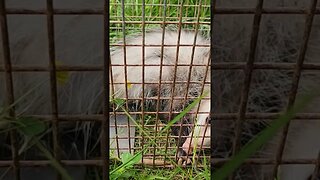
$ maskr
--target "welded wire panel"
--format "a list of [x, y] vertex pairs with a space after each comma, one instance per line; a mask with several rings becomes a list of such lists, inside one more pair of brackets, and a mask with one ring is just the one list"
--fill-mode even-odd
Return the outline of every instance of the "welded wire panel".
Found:
[[[290, 103], [300, 92], [299, 98], [316, 88], [312, 81], [316, 82], [318, 70], [304, 69], [310, 61], [316, 63], [315, 59], [316, 53], [313, 49], [318, 42], [318, 25], [312, 24], [311, 18], [316, 18], [316, 1], [263, 1], [238, 2], [226, 1], [217, 1], [215, 20], [213, 37], [215, 41], [214, 52], [215, 61], [213, 75], [213, 81], [215, 85], [213, 93], [217, 99], [214, 103], [214, 112], [222, 114], [214, 114], [215, 119], [214, 134], [213, 138], [217, 148], [213, 150], [214, 156], [213, 162], [218, 167], [229, 159], [222, 159], [236, 153], [248, 142], [271, 123], [273, 118], [261, 117], [267, 114], [278, 114], [285, 111], [294, 104], [295, 100]], [[312, 104], [296, 115], [290, 128], [286, 127], [284, 131], [276, 134], [274, 138], [248, 159], [234, 174], [230, 179], [269, 179], [278, 177], [282, 179], [306, 179], [316, 171], [317, 155], [320, 144], [313, 138], [317, 136], [318, 118], [309, 116]], [[230, 63], [230, 70], [218, 67], [226, 62]], [[223, 113], [233, 116], [234, 122], [227, 120]], [[264, 65], [274, 63], [278, 68], [269, 68]], [[301, 112], [306, 120], [298, 121]], [[238, 72], [235, 63], [242, 66]], [[313, 38], [308, 38], [310, 31], [313, 32]], [[300, 81], [301, 73], [304, 74], [304, 80]], [[285, 69], [277, 69], [285, 66], [289, 67]], [[260, 114], [256, 119], [253, 114]], [[263, 163], [271, 165], [258, 166]], [[256, 161], [257, 165], [249, 164]], [[317, 99], [313, 103], [318, 104]], [[242, 14], [236, 16], [232, 14]], [[266, 68], [257, 68], [262, 66]], [[298, 147], [306, 147], [302, 149]]]
[[[318, 0], [314, 0], [310, 1], [310, 8], [306, 17], [303, 36], [303, 40], [301, 44], [301, 48], [300, 49], [298, 58], [296, 62], [296, 66], [294, 70], [294, 74], [292, 79], [292, 83], [289, 96], [287, 109], [288, 111], [291, 106], [293, 106], [296, 100], [297, 93], [301, 75], [302, 69], [301, 67], [304, 62], [307, 49], [313, 21], [317, 4]], [[289, 122], [284, 128], [283, 132], [282, 133], [280, 145], [277, 152], [276, 157], [276, 164], [273, 170], [273, 176], [275, 177], [278, 173], [278, 168], [277, 166], [279, 165], [283, 155], [286, 141], [288, 135], [288, 131], [290, 126]]]
[[[7, 8], [1, 0], [1, 22], [0, 105], [4, 107], [11, 104], [25, 92], [36, 89], [30, 97], [40, 96], [22, 102], [8, 112], [11, 118], [22, 114], [54, 124], [47, 146], [59, 160], [59, 153], [63, 154], [60, 162], [66, 165], [94, 168], [99, 165], [104, 169], [104, 179], [107, 179], [106, 149], [107, 141], [106, 127], [108, 122], [110, 127], [110, 155], [119, 157], [121, 153], [129, 152], [135, 154], [143, 149], [143, 163], [157, 166], [174, 167], [184, 141], [195, 134], [192, 130], [195, 125], [195, 119], [190, 117], [193, 113], [206, 114], [196, 108], [166, 130], [165, 128], [174, 117], [183, 111], [186, 106], [196, 99], [211, 81], [215, 84], [211, 90], [214, 105], [213, 148], [213, 164], [217, 167], [230, 160], [230, 155], [238, 150], [284, 110], [295, 103], [295, 99], [307, 93], [318, 83], [320, 66], [319, 60], [319, 2], [313, 0], [293, 1], [276, 0], [263, 2], [254, 0], [246, 1], [216, 1], [213, 38], [215, 43], [213, 49], [214, 61], [207, 64], [185, 63], [166, 63], [169, 48], [176, 50], [172, 56], [174, 62], [189, 48], [190, 58], [194, 52], [194, 62], [198, 58], [196, 50], [210, 48], [210, 43], [194, 43], [194, 36], [190, 37], [190, 43], [183, 43], [183, 33], [179, 33], [179, 28], [198, 31], [198, 37], [209, 38], [210, 15], [210, 1], [203, 1], [155, 0], [151, 1], [110, 1], [110, 6], [103, 8], [101, 3], [86, 5], [73, 1], [66, 5], [60, 1], [52, 3], [40, 2], [25, 3], [21, 7], [13, 1], [7, 2]], [[311, 177], [316, 178], [319, 174], [319, 156], [317, 156], [317, 144], [306, 140], [314, 138], [320, 117], [317, 100], [305, 110], [295, 115], [294, 120], [277, 139], [269, 143], [264, 149], [245, 161], [244, 165], [235, 173], [234, 179], [261, 179], [264, 174], [276, 177], [276, 173], [291, 174], [297, 179], [297, 173], [306, 168]], [[49, 166], [51, 162], [38, 157], [27, 157], [33, 149], [26, 151], [18, 158], [20, 137], [12, 130], [8, 136], [2, 136], [0, 166], [4, 168], [13, 167], [10, 177], [20, 178], [20, 168], [36, 166]], [[83, 44], [64, 38], [62, 29], [67, 29], [64, 23], [78, 16], [73, 15], [89, 16], [83, 25], [76, 25], [73, 30], [65, 30], [75, 36], [82, 36]], [[40, 22], [35, 25], [33, 39], [40, 39], [31, 42], [27, 37], [19, 40], [19, 28], [15, 28], [17, 24], [24, 30], [35, 21]], [[213, 71], [211, 79], [192, 79], [194, 69], [206, 69], [211, 63]], [[112, 102], [107, 102], [107, 91], [117, 87], [124, 87], [123, 96]], [[158, 63], [147, 62], [149, 49], [157, 49], [156, 57], [163, 60], [161, 69]], [[169, 33], [161, 31], [163, 27], [176, 32], [177, 36], [172, 44], [165, 43]], [[108, 62], [109, 45], [113, 54], [117, 50], [123, 54], [118, 63], [114, 62], [114, 54]], [[150, 43], [148, 33], [159, 28], [159, 41]], [[103, 38], [103, 31], [106, 31], [107, 10], [110, 11], [110, 33]], [[116, 68], [121, 69], [126, 78], [117, 81], [114, 77]], [[158, 71], [162, 70], [162, 74], [171, 69], [174, 79], [164, 79]], [[141, 87], [141, 97], [129, 92], [136, 87]], [[199, 167], [203, 166], [201, 160], [207, 158], [207, 154], [198, 153]], [[156, 79], [148, 79], [149, 70], [155, 68]], [[87, 23], [92, 23], [91, 31], [86, 32], [82, 31]], [[41, 88], [34, 88], [44, 78], [48, 79]], [[20, 48], [27, 45], [39, 45], [24, 51]], [[135, 54], [140, 54], [138, 58], [127, 53], [135, 47]], [[186, 80], [177, 75], [180, 70], [184, 71]], [[180, 93], [190, 88], [199, 87], [196, 91]], [[173, 108], [181, 102], [187, 102], [180, 108]], [[25, 19], [16, 24], [16, 18], [23, 17]], [[196, 148], [208, 149], [205, 143]], [[131, 81], [130, 77], [139, 77], [137, 81]], [[103, 50], [102, 43], [110, 41]], [[72, 131], [58, 131], [61, 127]], [[91, 53], [95, 54], [94, 58], [86, 55]], [[108, 73], [110, 84], [106, 86]], [[154, 87], [152, 91], [148, 91], [148, 87]], [[71, 153], [63, 153], [67, 148]], [[139, 37], [137, 41], [132, 41], [135, 37]], [[136, 58], [138, 62], [130, 63]], [[309, 147], [302, 150], [298, 147]], [[104, 65], [102, 61], [111, 63]], [[204, 138], [200, 136], [201, 143]], [[61, 145], [62, 150], [57, 149]]]
[[[111, 52], [110, 77], [110, 95], [113, 99], [112, 111], [110, 115], [114, 119], [113, 127], [116, 134], [114, 138], [116, 145], [114, 151], [122, 153], [119, 149], [126, 149], [121, 147], [120, 139], [124, 142], [117, 133], [119, 128], [118, 121], [127, 115], [127, 126], [134, 128], [134, 133], [127, 131], [127, 152], [138, 153], [143, 150], [142, 162], [152, 165], [169, 166], [175, 164], [184, 141], [193, 135], [198, 142], [198, 149], [208, 149], [210, 145], [201, 143], [203, 139], [210, 140], [208, 136], [192, 134], [192, 130], [196, 120], [191, 118], [191, 114], [208, 114], [209, 110], [205, 111], [199, 107], [194, 107], [194, 111], [188, 110], [187, 115], [177, 122], [172, 123], [176, 116], [184, 110], [187, 106], [204, 92], [210, 86], [209, 71], [210, 64], [209, 41], [210, 10], [209, 1], [198, 1], [194, 3], [178, 1], [142, 1], [138, 3], [127, 1], [110, 1], [110, 30]], [[206, 121], [202, 126], [197, 128], [205, 133], [210, 127]], [[190, 140], [184, 144], [194, 144], [195, 140]], [[206, 96], [204, 100], [209, 102], [210, 96]], [[133, 117], [134, 113], [138, 115]]]

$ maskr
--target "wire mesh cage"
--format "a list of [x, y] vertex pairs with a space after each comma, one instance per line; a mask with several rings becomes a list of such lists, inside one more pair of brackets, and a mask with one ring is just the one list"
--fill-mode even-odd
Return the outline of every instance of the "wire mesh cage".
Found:
[[[73, 179], [94, 179], [101, 174], [103, 179], [108, 179], [108, 156], [106, 149], [110, 149], [109, 156], [116, 159], [127, 153], [141, 155], [141, 163], [153, 166], [168, 167], [180, 166], [178, 159], [185, 156], [184, 163], [189, 164], [188, 159], [196, 160], [197, 167], [205, 168], [210, 159], [214, 171], [240, 151], [242, 147], [277, 118], [281, 112], [296, 104], [296, 100], [316, 88], [319, 83], [319, 2], [312, 0], [295, 1], [277, 0], [266, 1], [260, 0], [241, 1], [237, 0], [219, 1], [200, 0], [192, 1], [172, 0], [106, 1], [84, 2], [72, 1], [38, 1], [17, 3], [13, 1], [0, 0], [1, 41], [0, 82], [0, 173], [0, 177], [6, 179], [33, 179], [46, 177], [56, 179], [55, 174], [66, 175], [56, 167], [61, 163]], [[294, 117], [276, 137], [250, 158], [232, 175], [230, 179], [319, 179], [319, 118], [318, 97], [314, 97], [315, 101]], [[211, 127], [207, 110], [202, 111], [201, 105], [212, 99]], [[187, 152], [197, 139], [200, 146], [195, 145], [196, 153]], [[202, 116], [206, 117], [204, 125], [198, 123]], [[178, 178], [192, 178], [182, 173]], [[197, 127], [204, 133], [197, 136]], [[117, 72], [124, 75], [122, 79], [117, 77]], [[163, 74], [172, 73], [167, 80]], [[184, 64], [180, 62], [181, 57], [186, 57]], [[202, 151], [210, 149], [211, 155]], [[210, 33], [214, 42], [210, 45]], [[211, 144], [203, 143], [211, 138]], [[150, 57], [159, 61], [150, 62]], [[53, 168], [48, 167], [53, 161]], [[211, 128], [212, 136], [208, 133]]]
[[103, 86], [103, 78], [104, 62], [107, 58], [103, 53], [108, 51], [104, 46], [104, 40], [108, 37], [106, 28], [104, 25], [107, 20], [107, 9], [104, 1], [96, 1], [92, 3], [73, 1], [64, 2], [63, 1], [46, 1], [25, 3], [21, 1], [1, 1], [1, 52], [0, 73], [1, 135], [0, 173], [2, 179], [46, 179], [93, 179], [97, 176], [103, 175], [103, 179], [107, 179], [108, 175], [107, 157], [106, 150], [108, 139], [106, 122], [108, 118], [108, 113], [103, 114], [104, 107], [108, 106], [107, 96], [103, 99], [103, 92], [107, 92], [108, 88]]
[[[217, 1], [214, 9], [213, 40], [214, 44], [212, 77], [214, 106], [213, 111], [214, 126], [212, 127], [214, 148], [213, 162], [217, 168], [238, 152], [272, 122], [277, 121], [280, 113], [289, 110], [292, 105], [297, 105], [299, 100], [306, 94], [317, 88], [319, 73], [316, 69], [317, 63], [315, 49], [315, 44], [319, 44], [317, 16], [317, 1]], [[242, 166], [232, 175], [232, 179], [315, 179], [319, 177], [319, 165], [318, 154], [320, 147], [315, 137], [318, 136], [319, 123], [317, 116], [318, 110], [309, 106], [297, 114], [290, 124], [286, 126], [258, 152], [248, 158]], [[319, 102], [315, 100], [314, 105]]]
[[[210, 1], [120, 1], [110, 1], [110, 29], [111, 53], [110, 76], [110, 95], [114, 105], [111, 110], [112, 123], [111, 128], [114, 133], [111, 137], [114, 143], [110, 156], [119, 156], [125, 152], [137, 153], [143, 150], [142, 163], [147, 164], [161, 166], [173, 167], [184, 142], [189, 137], [193, 136], [191, 132], [195, 121], [190, 115], [198, 112], [185, 111], [187, 115], [179, 117], [179, 113], [203, 93], [203, 89], [208, 89], [210, 85], [209, 75], [210, 71]], [[197, 139], [200, 146], [202, 139], [209, 141], [209, 137], [200, 134]], [[209, 128], [208, 123], [204, 122], [199, 129], [205, 131]], [[121, 126], [127, 127], [124, 133], [120, 133]], [[205, 144], [201, 149], [210, 149], [209, 144]], [[199, 113], [205, 113], [209, 115], [209, 105], [207, 110]], [[208, 101], [209, 95], [202, 100]], [[173, 128], [168, 129], [169, 125]], [[191, 139], [190, 144], [194, 143]], [[172, 123], [178, 121], [181, 123]]]

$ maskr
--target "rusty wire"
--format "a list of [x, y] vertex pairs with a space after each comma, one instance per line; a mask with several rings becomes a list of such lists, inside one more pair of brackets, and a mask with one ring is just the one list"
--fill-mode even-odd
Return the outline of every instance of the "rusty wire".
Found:
[[[40, 116], [32, 115], [30, 116], [51, 120], [53, 124], [54, 150], [54, 154], [58, 161], [64, 165], [87, 166], [99, 166], [103, 167], [103, 172], [107, 173], [106, 155], [104, 147], [101, 148], [102, 159], [98, 160], [59, 160], [59, 143], [58, 124], [63, 122], [84, 121], [98, 121], [102, 123], [102, 136], [101, 145], [108, 146], [106, 130], [109, 114], [107, 113], [108, 97], [106, 97], [104, 106], [105, 110], [103, 115], [59, 115], [57, 104], [56, 79], [55, 73], [59, 71], [104, 71], [109, 73], [106, 64], [99, 66], [55, 66], [54, 34], [53, 27], [55, 15], [102, 15], [107, 16], [109, 8], [97, 9], [54, 9], [52, 5], [52, 0], [48, 0], [47, 9], [32, 10], [32, 9], [5, 8], [5, 0], [1, 0], [0, 5], [0, 18], [4, 58], [4, 66], [0, 66], [0, 72], [4, 72], [6, 83], [6, 90], [7, 104], [12, 104], [14, 101], [14, 96], [12, 82], [12, 72], [50, 72], [51, 96], [52, 114]], [[242, 92], [241, 108], [239, 113], [222, 113], [212, 114], [212, 118], [216, 120], [227, 120], [231, 121], [236, 118], [238, 119], [238, 126], [235, 138], [234, 153], [238, 150], [241, 124], [244, 119], [248, 120], [275, 119], [279, 116], [279, 113], [246, 113], [246, 106], [252, 71], [257, 69], [282, 70], [291, 70], [295, 72], [289, 100], [288, 107], [294, 103], [300, 76], [302, 70], [320, 70], [320, 63], [303, 63], [305, 53], [312, 25], [312, 20], [315, 15], [320, 14], [320, 9], [315, 7], [317, 1], [313, 0], [310, 9], [292, 8], [263, 8], [261, 0], [256, 8], [214, 8], [214, 13], [219, 15], [238, 14], [254, 14], [256, 18], [254, 22], [254, 32], [252, 36], [250, 56], [248, 63], [212, 63], [211, 70], [231, 70], [240, 69], [246, 71], [245, 82], [245, 87]], [[299, 59], [296, 63], [254, 63], [254, 50], [258, 36], [259, 26], [259, 20], [263, 14], [303, 14], [307, 16], [304, 38]], [[25, 66], [11, 65], [10, 54], [7, 20], [7, 14], [24, 15], [47, 15], [50, 67], [32, 66]], [[317, 164], [319, 169], [319, 159], [283, 159], [282, 155], [289, 125], [283, 130], [283, 137], [275, 160], [273, 159], [257, 159], [251, 158], [246, 160], [244, 164], [274, 164], [274, 176], [277, 172], [277, 166], [281, 164]], [[16, 133], [13, 129], [10, 133], [12, 152], [12, 160], [6, 161], [0, 160], [0, 167], [13, 166], [15, 178], [20, 180], [20, 166], [47, 166], [51, 162], [38, 160], [32, 161], [19, 160], [17, 153], [17, 140]], [[124, 29], [125, 24], [174, 24], [178, 25], [187, 24], [210, 24], [210, 22], [183, 22], [173, 21], [174, 18], [166, 18], [166, 20], [152, 21], [107, 21], [104, 23], [122, 24]], [[320, 113], [298, 113], [293, 120], [302, 120], [311, 119], [316, 120], [320, 119]], [[211, 158], [211, 162], [218, 166], [230, 160], [231, 159], [223, 159]], [[110, 45], [106, 42], [104, 62], [110, 58], [108, 50]], [[155, 114], [158, 115], [164, 112], [145, 112], [130, 112], [130, 114]], [[138, 138], [142, 138], [129, 135], [124, 139]], [[10, 116], [15, 117], [14, 108], [10, 112]], [[146, 154], [154, 157], [161, 155], [153, 153], [154, 154]], [[124, 45], [109, 44], [112, 46], [126, 46], [124, 41]], [[109, 112], [112, 114], [124, 114], [120, 112]], [[136, 149], [129, 145], [129, 151]], [[158, 45], [147, 45], [142, 43], [144, 47]], [[163, 148], [175, 148], [167, 145]], [[107, 179], [107, 175], [105, 173], [102, 178]], [[109, 39], [105, 34], [105, 42]], [[121, 127], [121, 125], [116, 125], [110, 127]], [[174, 7], [181, 5], [168, 5]], [[109, 86], [105, 86], [105, 92]], [[116, 137], [117, 140], [123, 137]], [[171, 111], [170, 113], [180, 113]], [[149, 98], [143, 98], [145, 101]], [[162, 43], [161, 47], [165, 47]], [[117, 148], [119, 153], [119, 145]], [[185, 65], [190, 67], [190, 64]], [[202, 5], [207, 7], [209, 5]], [[157, 98], [159, 102], [160, 97]]]
[[[52, 125], [53, 147], [54, 148], [53, 152], [54, 158], [58, 161], [56, 162], [61, 163], [60, 161], [61, 157], [60, 158], [61, 150], [59, 146], [59, 123], [58, 114], [59, 114], [58, 110], [57, 83], [56, 73], [55, 66], [56, 68], [55, 61], [56, 57], [55, 56], [54, 27], [53, 6], [53, 1], [51, 0], [47, 0], [47, 23], [49, 50], [49, 61], [50, 83], [51, 105], [52, 116], [51, 119]], [[57, 172], [57, 179], [62, 179], [61, 175]]]
[[[103, 15], [103, 9], [54, 9], [53, 13], [57, 15]], [[307, 9], [299, 8], [263, 8], [261, 11], [262, 14], [306, 14], [308, 10]], [[217, 7], [215, 10], [215, 14], [223, 15], [234, 14], [254, 14], [255, 12], [255, 8], [223, 8]], [[6, 12], [8, 12], [5, 14], [20, 14], [39, 15], [46, 14], [47, 11], [43, 9], [37, 10], [18, 8], [20, 9], [14, 8], [7, 8]], [[318, 7], [315, 11], [315, 14], [320, 14], [320, 10]], [[113, 21], [109, 22], [113, 24]]]
[[[255, 60], [256, 50], [258, 39], [260, 26], [261, 18], [262, 14], [263, 0], [257, 0], [257, 4], [255, 9], [255, 13], [254, 17], [252, 30], [250, 44], [249, 56], [244, 70], [245, 76], [241, 93], [239, 112], [235, 126], [232, 153], [232, 155], [234, 155], [239, 151], [241, 143], [241, 136], [242, 132], [241, 129], [242, 129], [248, 102], [249, 92], [252, 77], [253, 71], [253, 65]], [[230, 180], [234, 179], [235, 174], [232, 174], [229, 178]]]
[[102, 179], [105, 180], [109, 179], [108, 167], [109, 161], [109, 157], [106, 153], [110, 150], [109, 145], [109, 125], [110, 120], [109, 117], [109, 85], [108, 80], [109, 82], [109, 68], [110, 58], [109, 37], [109, 1], [104, 1], [104, 12], [103, 10], [104, 16], [104, 26], [103, 45], [104, 43], [103, 56], [104, 67], [103, 70], [104, 70], [103, 77], [103, 90], [104, 94], [103, 99], [104, 97], [103, 104], [103, 120], [101, 123], [101, 129], [100, 150], [102, 165]]
[[[300, 79], [302, 70], [302, 66], [304, 62], [310, 36], [314, 17], [316, 9], [317, 4], [317, 0], [311, 0], [310, 3], [310, 10], [307, 11], [306, 18], [305, 27], [303, 36], [303, 40], [299, 54], [299, 56], [294, 69], [294, 72], [292, 80], [292, 85], [290, 90], [288, 103], [287, 108], [287, 112], [294, 105], [296, 98]], [[282, 158], [285, 146], [285, 143], [287, 138], [290, 125], [289, 121], [284, 128], [282, 132], [281, 141], [278, 149], [276, 155], [276, 161], [275, 165], [273, 169], [273, 177], [276, 177], [278, 173], [278, 167]]]
[[[144, 80], [144, 68], [148, 66], [160, 66], [157, 64], [153, 65], [144, 63], [145, 47], [161, 47], [161, 51], [163, 52], [165, 47], [169, 46], [173, 47], [177, 47], [176, 58], [179, 56], [179, 47], [188, 46], [195, 48], [195, 46], [200, 47], [211, 47], [207, 44], [201, 45], [189, 44], [180, 45], [180, 37], [183, 24], [184, 25], [190, 25], [211, 24], [208, 22], [203, 22], [203, 18], [200, 18], [200, 12], [198, 11], [199, 16], [197, 22], [182, 22], [186, 19], [190, 20], [191, 18], [184, 17], [182, 12], [185, 7], [199, 7], [196, 9], [200, 9], [199, 5], [194, 5], [184, 4], [182, 2], [175, 6], [180, 13], [177, 13], [177, 17], [166, 17], [166, 8], [174, 7], [169, 4], [166, 6], [167, 1], [163, 1], [164, 5], [162, 6], [163, 10], [163, 16], [155, 17], [145, 14], [144, 9], [150, 4], [140, 3], [142, 10], [142, 20], [139, 15], [139, 20], [135, 21], [131, 20], [127, 20], [124, 19], [138, 17], [128, 14], [124, 14], [124, 6], [129, 7], [137, 7], [136, 6], [128, 4], [121, 0], [122, 16], [112, 16], [110, 23], [116, 25], [115, 30], [122, 29], [122, 43], [110, 44], [111, 47], [118, 47], [123, 48], [124, 60], [124, 64], [111, 64], [112, 67], [117, 66], [124, 66], [125, 79], [127, 76], [127, 67], [138, 66], [142, 66], [142, 82], [130, 82], [130, 84], [140, 84], [144, 86], [148, 84], [153, 84], [158, 87], [158, 90], [161, 89], [161, 85], [168, 84], [172, 86], [172, 91], [174, 91], [175, 84], [184, 83], [191, 84], [200, 82], [185, 82], [179, 81], [174, 78], [173, 82], [171, 81], [166, 82], [161, 79], [162, 68], [160, 68], [159, 83], [150, 83]], [[164, 38], [165, 30], [162, 31], [162, 44], [145, 44], [145, 35], [148, 24], [154, 24], [165, 25], [174, 24], [178, 26], [179, 30], [177, 45], [164, 45]], [[171, 100], [171, 106], [169, 111], [169, 118], [170, 120], [172, 115], [180, 113], [181, 112], [173, 112], [172, 101], [177, 99], [188, 100], [192, 98], [186, 96], [182, 97], [177, 97], [173, 96], [174, 92], [171, 93], [171, 96], [167, 98], [160, 97], [160, 93], [155, 97], [147, 97], [143, 96], [140, 98], [128, 98], [128, 89], [125, 85], [126, 100], [139, 100], [143, 106], [145, 100], [156, 100], [157, 104], [157, 108], [156, 112], [148, 112], [143, 109], [139, 112], [130, 112], [131, 115], [139, 115], [143, 118], [146, 114], [156, 116], [155, 132], [152, 136], [161, 138], [159, 137], [157, 128], [159, 125], [159, 115], [168, 113], [159, 111], [160, 101], [166, 99]], [[142, 47], [142, 63], [136, 64], [127, 64], [126, 51], [126, 47], [135, 47], [133, 46]], [[130, 26], [128, 28], [127, 25], [140, 25], [138, 29], [142, 32], [142, 42], [137, 44], [127, 44], [125, 31], [128, 29], [135, 29]], [[193, 66], [200, 66], [209, 67], [210, 63], [206, 65], [188, 64], [178, 65], [177, 62], [173, 65], [163, 64], [163, 53], [161, 53], [161, 57], [160, 67], [171, 66], [175, 69], [174, 73], [176, 73], [178, 66], [186, 66], [191, 68]], [[163, 148], [165, 152], [174, 147], [170, 146], [168, 139], [163, 147], [157, 147], [153, 144], [153, 162], [155, 161], [157, 156], [156, 149]], [[166, 131], [166, 139], [173, 138], [169, 131]], [[164, 159], [163, 164], [166, 164], [166, 157], [170, 157], [170, 155], [164, 152]], [[141, 139], [141, 149], [143, 149], [144, 143], [144, 137], [142, 134]], [[116, 116], [124, 113], [118, 112], [111, 112], [112, 115]], [[130, 144], [130, 139], [140, 139], [137, 136], [133, 137], [128, 136], [129, 142]], [[154, 18], [159, 19], [159, 21], [147, 20], [147, 18]], [[111, 82], [112, 86], [116, 84], [123, 84], [125, 83]], [[117, 130], [120, 126], [115, 124], [113, 127]], [[116, 136], [116, 141], [119, 139], [125, 139], [126, 137], [119, 138], [121, 137]], [[148, 127], [142, 120], [142, 127]], [[128, 127], [137, 127], [133, 125], [128, 125]], [[178, 137], [184, 137], [180, 133]], [[205, 82], [202, 84], [207, 84], [211, 82]], [[126, 108], [128, 109], [127, 101], [126, 103]], [[130, 147], [133, 149], [138, 149], [134, 147]], [[179, 21], [171, 21], [177, 19]], [[117, 26], [121, 24], [121, 27]], [[144, 91], [143, 87], [141, 91]], [[118, 150], [118, 144], [116, 149]], [[156, 143], [157, 139], [155, 139]]]

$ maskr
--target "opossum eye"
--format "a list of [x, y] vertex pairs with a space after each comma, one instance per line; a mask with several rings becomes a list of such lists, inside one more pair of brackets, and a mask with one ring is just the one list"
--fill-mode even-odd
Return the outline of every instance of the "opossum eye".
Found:
[[[161, 58], [161, 52], [159, 51], [155, 51], [154, 54], [155, 56]], [[163, 53], [163, 57], [165, 57], [165, 55]]]
[[211, 122], [211, 118], [209, 113], [206, 119], [206, 122], [209, 124], [213, 124]]

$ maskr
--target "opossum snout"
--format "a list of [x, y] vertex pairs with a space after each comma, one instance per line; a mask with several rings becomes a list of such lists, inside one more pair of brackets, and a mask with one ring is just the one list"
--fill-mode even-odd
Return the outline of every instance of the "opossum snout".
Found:
[[200, 150], [204, 150], [210, 147], [210, 132], [211, 132], [210, 128], [209, 119], [210, 119], [208, 114], [203, 116], [206, 121], [198, 121], [195, 127], [193, 132], [190, 133], [180, 149], [179, 150], [177, 155], [178, 159], [178, 164], [184, 166], [192, 163], [191, 158], [192, 158], [192, 154], [194, 151], [197, 152]]
[[182, 150], [187, 154], [191, 154], [195, 148], [197, 150], [206, 148], [210, 146], [210, 125], [206, 125], [208, 126], [195, 127], [195, 129], [192, 138], [192, 133], [191, 133], [182, 146]]
[[193, 132], [191, 132], [182, 146], [183, 151], [188, 154], [192, 152], [194, 148], [199, 149], [201, 148], [210, 146], [210, 135], [211, 135], [209, 119], [210, 121], [210, 100], [204, 100], [200, 102], [199, 112], [202, 112], [202, 114], [198, 114], [196, 118], [196, 124], [194, 128]]

